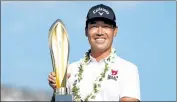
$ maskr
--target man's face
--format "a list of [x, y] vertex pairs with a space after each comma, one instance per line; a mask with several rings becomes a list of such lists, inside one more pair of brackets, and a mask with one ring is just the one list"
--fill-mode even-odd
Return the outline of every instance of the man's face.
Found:
[[104, 51], [110, 48], [111, 48], [113, 40], [113, 39], [116, 35], [117, 31], [117, 27], [115, 28], [114, 29], [113, 25], [108, 22], [100, 20], [94, 20], [96, 21], [92, 21], [88, 23], [88, 27], [86, 31], [86, 34], [87, 36], [92, 49], [98, 51]]

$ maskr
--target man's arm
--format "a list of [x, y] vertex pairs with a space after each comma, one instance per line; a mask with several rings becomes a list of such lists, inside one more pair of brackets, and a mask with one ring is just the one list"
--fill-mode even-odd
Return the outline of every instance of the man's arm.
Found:
[[55, 102], [55, 89], [52, 96], [51, 102]]
[[120, 77], [120, 101], [130, 101], [139, 102], [140, 100], [140, 83], [138, 69], [136, 65], [130, 65], [126, 67], [125, 67], [123, 71], [122, 69], [122, 73]]
[[55, 95], [53, 94], [51, 101], [51, 102], [55, 102]]
[[141, 101], [135, 98], [127, 97], [122, 97], [120, 100], [120, 102], [124, 101], [131, 102], [131, 101], [135, 102], [139, 102]]

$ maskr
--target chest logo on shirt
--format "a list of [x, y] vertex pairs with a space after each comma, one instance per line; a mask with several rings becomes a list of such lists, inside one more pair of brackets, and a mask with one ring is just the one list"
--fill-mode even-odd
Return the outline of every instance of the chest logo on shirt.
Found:
[[108, 79], [112, 79], [116, 81], [117, 81], [118, 77], [118, 70], [113, 70], [112, 68], [111, 72], [112, 73], [108, 75]]

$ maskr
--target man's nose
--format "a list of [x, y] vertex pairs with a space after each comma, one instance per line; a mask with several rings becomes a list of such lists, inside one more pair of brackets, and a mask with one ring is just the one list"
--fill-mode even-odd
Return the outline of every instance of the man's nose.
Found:
[[98, 32], [96, 33], [101, 34], [105, 33], [102, 31], [104, 31], [102, 27], [100, 25], [98, 28]]

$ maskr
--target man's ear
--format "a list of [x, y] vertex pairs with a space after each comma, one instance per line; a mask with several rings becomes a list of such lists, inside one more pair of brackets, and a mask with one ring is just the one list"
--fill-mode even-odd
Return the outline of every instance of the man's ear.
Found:
[[114, 30], [114, 36], [115, 38], [118, 32], [118, 27], [116, 26]]
[[85, 29], [85, 36], [88, 37], [88, 32], [86, 26]]

